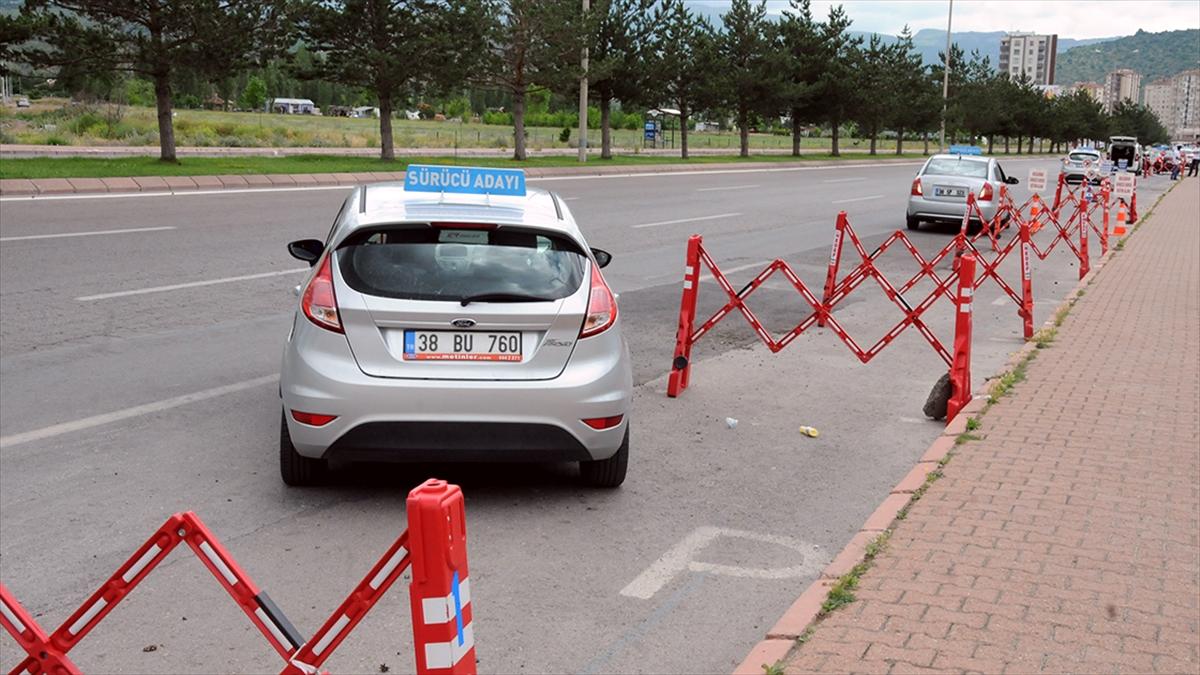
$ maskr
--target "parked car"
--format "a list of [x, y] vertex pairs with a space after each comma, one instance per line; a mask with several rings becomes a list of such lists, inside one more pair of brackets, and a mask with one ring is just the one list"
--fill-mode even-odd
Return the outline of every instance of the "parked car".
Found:
[[[996, 159], [982, 156], [939, 154], [928, 159], [912, 182], [906, 214], [906, 225], [909, 230], [916, 230], [922, 222], [961, 223], [967, 208], [968, 193], [974, 193], [978, 207], [984, 219], [991, 220], [997, 212], [1000, 186], [1005, 184], [1012, 185], [1018, 184], [1018, 179], [1006, 175]], [[971, 215], [971, 223], [980, 224], [979, 215]]]
[[616, 298], [600, 271], [612, 258], [607, 252], [589, 247], [566, 204], [558, 196], [536, 188], [517, 196], [460, 193], [448, 188], [475, 182], [462, 168], [435, 167], [444, 192], [415, 191], [410, 183], [419, 167], [409, 166], [405, 184], [360, 186], [347, 197], [326, 240], [309, 239], [289, 243], [291, 255], [312, 264], [284, 351], [281, 372], [280, 469], [288, 485], [316, 484], [325, 475], [329, 462], [514, 461], [578, 461], [584, 483], [613, 488], [624, 480], [628, 461], [632, 374], [627, 342], [622, 334]]
[[1138, 142], [1136, 137], [1126, 136], [1114, 136], [1109, 139], [1108, 155], [1114, 166], [1119, 168], [1123, 161], [1127, 170], [1141, 176], [1142, 170], [1142, 156], [1143, 148]]
[[16, 107], [21, 108], [27, 108], [31, 106], [30, 100], [26, 97], [21, 97], [16, 100]]
[[1100, 166], [1104, 158], [1101, 152], [1093, 148], [1081, 147], [1070, 150], [1068, 154], [1063, 160], [1063, 167], [1064, 181], [1069, 184], [1078, 184], [1088, 180], [1093, 184], [1099, 184], [1101, 180]]

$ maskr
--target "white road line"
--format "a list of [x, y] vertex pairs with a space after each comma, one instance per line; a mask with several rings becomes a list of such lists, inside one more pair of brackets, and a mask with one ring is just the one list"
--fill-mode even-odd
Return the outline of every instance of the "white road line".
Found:
[[0, 197], [0, 202], [31, 201], [51, 201], [89, 199], [151, 198], [181, 196], [205, 196], [250, 193], [270, 193], [303, 191], [348, 190], [354, 188], [355, 184], [343, 185], [300, 186], [292, 187], [214, 189], [204, 190], [190, 190], [151, 192], [80, 194], [40, 195]]
[[[721, 268], [722, 274], [727, 276], [730, 274], [750, 269], [756, 269], [760, 271], [773, 262], [773, 260], [766, 260], [738, 266], [730, 268]], [[705, 267], [700, 276], [701, 280], [713, 279], [711, 272]]]
[[562, 199], [564, 199], [564, 201], [575, 201], [581, 199], [581, 197], [567, 197]]
[[76, 237], [144, 232], [170, 230], [177, 229], [173, 226], [161, 226], [157, 227], [137, 228], [91, 231], [83, 232], [30, 235], [0, 237], [0, 242]]
[[255, 274], [229, 277], [217, 279], [130, 290], [77, 297], [75, 300], [82, 302], [161, 292], [212, 285], [279, 276], [309, 271], [308, 267]]
[[872, 200], [882, 198], [886, 195], [872, 195], [868, 196], [848, 199], [841, 200], [837, 200], [830, 202], [833, 204], [840, 204], [864, 201]]
[[694, 190], [697, 192], [720, 191], [737, 190], [755, 188], [761, 187], [758, 185], [737, 185], [735, 186], [712, 187], [706, 188], [701, 188]]
[[638, 229], [654, 227], [674, 224], [703, 221], [732, 217], [742, 215], [739, 213], [727, 213], [723, 214], [718, 214], [714, 215], [655, 222], [641, 224], [630, 226], [634, 229]]
[[837, 183], [852, 182], [865, 181], [867, 178], [859, 177], [854, 178], [834, 179], [823, 180], [822, 183]]
[[83, 430], [123, 420], [163, 411], [188, 404], [276, 382], [278, 375], [268, 375], [223, 386], [213, 388], [124, 409], [45, 427], [30, 431], [0, 437], [0, 449]]

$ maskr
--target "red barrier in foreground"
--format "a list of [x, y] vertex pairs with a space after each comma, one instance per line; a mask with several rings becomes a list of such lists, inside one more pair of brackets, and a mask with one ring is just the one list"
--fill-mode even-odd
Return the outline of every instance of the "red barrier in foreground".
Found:
[[196, 514], [188, 512], [173, 515], [84, 603], [49, 637], [6, 588], [0, 583], [0, 622], [28, 656], [11, 673], [71, 675], [82, 672], [66, 655], [181, 543], [187, 544], [285, 662], [282, 673], [293, 675], [319, 673], [321, 665], [408, 567], [413, 566], [411, 597], [417, 673], [466, 674], [476, 673], [465, 540], [465, 512], [460, 488], [432, 478], [410, 492], [407, 503], [408, 530], [401, 534], [315, 635], [306, 641], [276, 605], [253, 582]]

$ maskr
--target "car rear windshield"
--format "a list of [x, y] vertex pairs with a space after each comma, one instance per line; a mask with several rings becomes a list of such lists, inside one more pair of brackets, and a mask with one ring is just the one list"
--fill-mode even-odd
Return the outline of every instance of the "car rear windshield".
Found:
[[1097, 160], [1099, 156], [1095, 154], [1084, 152], [1072, 152], [1069, 156], [1070, 160], [1077, 161]]
[[582, 281], [585, 256], [577, 245], [568, 238], [551, 233], [514, 228], [474, 229], [433, 226], [423, 224], [371, 229], [351, 236], [338, 247], [338, 264], [343, 278], [350, 287], [364, 294], [401, 299], [455, 301], [474, 296], [495, 294], [555, 299], [567, 297], [578, 289]]
[[958, 176], [976, 178], [987, 178], [988, 162], [962, 159], [936, 158], [931, 160], [924, 171], [924, 175]]

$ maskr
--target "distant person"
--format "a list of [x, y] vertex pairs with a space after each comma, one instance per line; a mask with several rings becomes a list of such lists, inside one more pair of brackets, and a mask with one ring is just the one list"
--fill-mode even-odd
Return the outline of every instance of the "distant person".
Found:
[[1196, 177], [1200, 172], [1200, 148], [1193, 146], [1188, 150], [1188, 177]]
[[1178, 180], [1180, 176], [1181, 166], [1183, 160], [1182, 145], [1178, 145], [1174, 151], [1171, 151], [1173, 158], [1171, 169], [1171, 180]]

